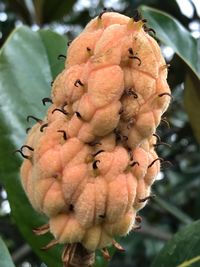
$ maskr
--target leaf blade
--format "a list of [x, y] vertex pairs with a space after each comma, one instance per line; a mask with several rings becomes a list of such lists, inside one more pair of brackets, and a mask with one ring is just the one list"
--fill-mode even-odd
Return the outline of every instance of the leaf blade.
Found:
[[[164, 247], [157, 256], [153, 262], [151, 266], [152, 267], [177, 267], [186, 262], [194, 258], [199, 256], [200, 238], [199, 232], [200, 230], [200, 220], [197, 221], [192, 223], [181, 230], [176, 234], [173, 237]], [[193, 263], [192, 267], [197, 267], [199, 266], [199, 262], [197, 261]]]
[[198, 79], [200, 79], [200, 56], [198, 52], [199, 51], [198, 44], [197, 40], [192, 36], [186, 28], [181, 25], [182, 24], [170, 15], [162, 11], [142, 5], [140, 9], [144, 17], [148, 20], [148, 24], [153, 28], [154, 28], [157, 34], [158, 39], [165, 44], [171, 47], [183, 60], [190, 68], [194, 72]]
[[[43, 36], [47, 36], [51, 35], [48, 42], [48, 38], [42, 39], [40, 32], [32, 32], [28, 27], [21, 27], [13, 32], [1, 50], [0, 55], [0, 107], [1, 111], [0, 116], [0, 132], [1, 136], [0, 141], [0, 150], [5, 152], [0, 159], [0, 173], [1, 180], [7, 192], [13, 216], [17, 225], [25, 238], [41, 259], [47, 263], [49, 267], [57, 267], [61, 266], [60, 253], [60, 247], [54, 248], [45, 253], [39, 249], [48, 243], [53, 236], [48, 235], [44, 237], [36, 237], [32, 232], [32, 228], [37, 227], [45, 223], [47, 219], [35, 212], [29, 203], [23, 191], [18, 173], [21, 161], [17, 155], [13, 155], [13, 151], [18, 147], [22, 145], [25, 138], [25, 118], [28, 113], [42, 118], [44, 114], [44, 109], [42, 106], [41, 99], [50, 93], [50, 83], [52, 79], [52, 75], [58, 71], [58, 65], [52, 70], [53, 57], [57, 62], [57, 49], [63, 49], [66, 43], [62, 37], [55, 33], [43, 32]], [[46, 49], [47, 46], [51, 46], [51, 38], [57, 40], [58, 47], [55, 49]]]
[[200, 85], [200, 82], [196, 77], [191, 71], [189, 71], [186, 76], [185, 85], [184, 98], [184, 102], [186, 110], [190, 119], [190, 123], [192, 127], [194, 134], [198, 142], [200, 143], [200, 109], [198, 108], [200, 104], [200, 93], [199, 89]]
[[15, 267], [15, 266], [12, 260], [8, 250], [6, 246], [1, 237], [0, 238], [0, 259], [1, 267]]

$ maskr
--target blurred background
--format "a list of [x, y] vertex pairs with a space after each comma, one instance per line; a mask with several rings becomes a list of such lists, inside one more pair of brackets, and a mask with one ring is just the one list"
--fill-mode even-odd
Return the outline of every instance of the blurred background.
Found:
[[[136, 232], [119, 241], [126, 248], [126, 253], [115, 253], [109, 266], [116, 267], [120, 266], [129, 267], [148, 267], [163, 246], [171, 237], [175, 233], [184, 226], [199, 218], [200, 202], [200, 153], [198, 141], [200, 141], [199, 130], [192, 126], [192, 122], [188, 115], [188, 109], [185, 108], [184, 95], [184, 90], [186, 75], [186, 66], [180, 58], [174, 52], [172, 48], [161, 43], [161, 47], [166, 60], [170, 65], [168, 81], [172, 90], [173, 98], [172, 104], [165, 115], [170, 125], [170, 126], [163, 122], [159, 127], [157, 132], [160, 136], [163, 142], [168, 143], [171, 147], [162, 145], [157, 148], [159, 155], [172, 163], [163, 165], [160, 173], [153, 187], [153, 192], [156, 196], [140, 213], [143, 219], [142, 228]], [[124, 14], [129, 16], [133, 16], [135, 10], [141, 5], [146, 5], [166, 12], [177, 19], [192, 35], [197, 40], [200, 36], [200, 0], [170, 0], [166, 1], [154, 0], [80, 0], [52, 0], [48, 1], [32, 0], [0, 0], [0, 46], [2, 46], [13, 29], [24, 24], [29, 26], [34, 31], [41, 29], [50, 29], [62, 35], [66, 35], [69, 40], [74, 38], [83, 28], [90, 19], [100, 13], [104, 7], [111, 8]], [[6, 191], [1, 185], [0, 190], [0, 234], [8, 247], [14, 261], [17, 267], [44, 267], [45, 265], [37, 256], [26, 242], [20, 233], [10, 213], [10, 207]], [[200, 113], [198, 118], [196, 118], [200, 128]], [[200, 109], [200, 106], [194, 106], [196, 110]], [[199, 94], [199, 104], [200, 102], [200, 92]]]

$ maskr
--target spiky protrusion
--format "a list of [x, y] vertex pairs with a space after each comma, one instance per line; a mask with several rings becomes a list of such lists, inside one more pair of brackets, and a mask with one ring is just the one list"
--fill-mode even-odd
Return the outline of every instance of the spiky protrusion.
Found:
[[120, 245], [113, 241], [113, 236], [123, 236], [133, 229], [137, 220], [136, 213], [145, 206], [149, 198], [152, 184], [160, 169], [160, 161], [154, 149], [157, 140], [155, 132], [163, 114], [169, 105], [171, 94], [166, 80], [167, 72], [166, 64], [155, 40], [144, 29], [144, 20], [138, 19], [132, 19], [114, 12], [104, 12], [89, 23], [84, 30], [69, 46], [67, 55], [65, 68], [54, 81], [52, 91], [52, 97], [48, 102], [52, 103], [48, 110], [46, 117], [42, 121], [37, 119], [37, 124], [29, 131], [26, 145], [34, 149], [31, 153], [31, 160], [24, 160], [21, 170], [22, 183], [31, 203], [36, 209], [49, 217], [49, 228], [40, 229], [35, 233], [43, 233], [49, 229], [56, 239], [50, 245], [58, 243], [70, 244], [63, 255], [63, 259], [69, 259], [69, 253], [76, 250], [77, 243], [90, 252], [100, 248], [105, 257], [109, 257], [106, 246], [113, 244], [121, 250]]

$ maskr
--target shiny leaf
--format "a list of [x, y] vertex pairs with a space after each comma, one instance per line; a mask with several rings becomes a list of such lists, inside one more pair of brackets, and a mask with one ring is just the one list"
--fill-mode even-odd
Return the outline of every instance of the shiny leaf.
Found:
[[42, 237], [37, 237], [32, 233], [32, 229], [41, 225], [46, 222], [46, 218], [35, 212], [28, 201], [21, 186], [19, 175], [19, 168], [21, 164], [21, 160], [17, 154], [12, 152], [22, 145], [26, 136], [25, 132], [25, 128], [29, 126], [26, 122], [26, 116], [30, 114], [42, 118], [45, 112], [45, 107], [42, 106], [41, 98], [50, 96], [51, 82], [54, 77], [64, 66], [64, 62], [57, 60], [58, 52], [65, 55], [67, 39], [55, 33], [47, 31], [32, 32], [28, 27], [22, 27], [15, 30], [11, 35], [1, 50], [0, 55], [0, 125], [0, 150], [3, 151], [0, 161], [0, 178], [7, 192], [13, 216], [17, 225], [25, 238], [37, 254], [47, 263], [48, 267], [57, 267], [61, 266], [60, 257], [60, 248], [58, 247], [47, 252], [40, 251], [40, 248], [48, 243], [53, 237], [49, 235]]
[[186, 76], [185, 86], [184, 99], [186, 110], [188, 114], [190, 119], [190, 123], [193, 129], [194, 134], [199, 143], [200, 143], [200, 97], [200, 82], [196, 77], [191, 71], [189, 71]]
[[187, 226], [178, 232], [164, 247], [155, 259], [151, 266], [152, 267], [199, 267], [200, 265], [200, 254], [199, 250], [200, 244], [200, 234], [199, 236], [200, 228], [200, 220], [199, 220]]
[[159, 10], [145, 6], [141, 6], [140, 9], [144, 18], [148, 20], [148, 25], [156, 31], [156, 35], [158, 39], [166, 45], [171, 47], [177, 54], [190, 68], [194, 72], [198, 79], [200, 79], [200, 56], [198, 43], [196, 39], [190, 34], [188, 30], [181, 25], [180, 22], [168, 14]]
[[1, 238], [0, 239], [0, 261], [1, 265], [0, 266], [3, 267], [15, 267], [15, 266], [12, 260], [8, 250], [5, 244]]

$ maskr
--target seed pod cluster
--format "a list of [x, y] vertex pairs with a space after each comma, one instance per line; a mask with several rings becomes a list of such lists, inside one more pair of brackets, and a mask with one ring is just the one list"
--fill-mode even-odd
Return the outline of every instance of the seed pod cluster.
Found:
[[170, 90], [166, 80], [167, 76], [167, 66], [156, 41], [148, 34], [144, 20], [138, 20], [113, 12], [107, 12], [91, 20], [84, 30], [69, 46], [66, 59], [65, 69], [57, 76], [52, 86], [52, 99], [45, 98], [43, 102], [51, 102], [44, 120], [38, 120], [29, 132], [22, 154], [26, 157], [21, 168], [21, 176], [24, 189], [31, 203], [35, 209], [49, 217], [49, 226], [39, 229], [43, 233], [50, 230], [58, 243], [71, 244], [81, 243], [89, 252], [98, 249], [104, 249], [111, 244], [116, 244], [113, 237], [126, 235], [132, 229], [137, 226], [137, 212], [146, 205], [151, 193], [151, 187], [160, 169], [160, 159], [154, 150], [157, 140], [156, 129], [170, 102]]

